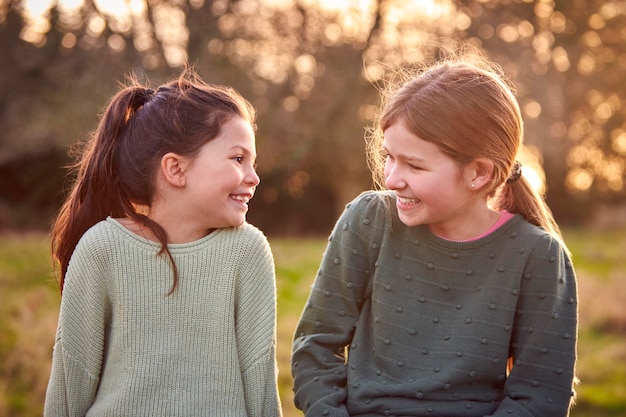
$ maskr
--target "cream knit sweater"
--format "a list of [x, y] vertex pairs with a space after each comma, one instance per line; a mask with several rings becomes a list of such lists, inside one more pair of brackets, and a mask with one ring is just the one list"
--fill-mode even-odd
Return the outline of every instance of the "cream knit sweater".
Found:
[[273, 260], [267, 240], [259, 230], [248, 224], [236, 228], [220, 229], [196, 242], [169, 245], [179, 271], [179, 285], [172, 295], [166, 296], [173, 282], [172, 269], [166, 257], [157, 255], [160, 245], [137, 236], [111, 217], [91, 228], [79, 242], [71, 260], [66, 278], [53, 356], [52, 370], [45, 402], [45, 416], [229, 416], [269, 417], [281, 415], [277, 386], [275, 351], [276, 292]]

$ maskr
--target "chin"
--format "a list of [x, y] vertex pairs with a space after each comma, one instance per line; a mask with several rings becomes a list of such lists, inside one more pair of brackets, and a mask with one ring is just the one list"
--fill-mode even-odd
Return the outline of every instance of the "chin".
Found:
[[241, 218], [236, 220], [234, 220], [231, 224], [232, 227], [237, 227], [241, 226], [246, 222], [246, 218], [244, 217]]
[[401, 222], [405, 225], [410, 227], [419, 225], [420, 224], [421, 224], [418, 220], [413, 218], [402, 216], [400, 214], [399, 218]]

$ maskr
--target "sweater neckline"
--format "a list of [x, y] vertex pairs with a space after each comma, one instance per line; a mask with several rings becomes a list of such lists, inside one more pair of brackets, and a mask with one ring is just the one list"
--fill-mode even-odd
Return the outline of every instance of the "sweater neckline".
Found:
[[[422, 224], [415, 226], [407, 226], [402, 223], [399, 217], [395, 203], [391, 203], [390, 208], [394, 218], [394, 224], [399, 224], [408, 229], [417, 232], [424, 239], [440, 247], [457, 250], [478, 248], [486, 245], [498, 239], [507, 233], [513, 235], [517, 233], [513, 229], [519, 224], [525, 221], [523, 217], [516, 213], [510, 213], [514, 215], [490, 233], [472, 240], [464, 241], [455, 241], [442, 238], [432, 232], [427, 224]], [[380, 193], [395, 202], [396, 197], [394, 192], [387, 190]]]
[[517, 233], [513, 230], [516, 225], [523, 221], [523, 217], [518, 214], [515, 214], [498, 228], [486, 235], [473, 240], [463, 241], [456, 241], [444, 239], [433, 233], [427, 225], [421, 225], [415, 226], [426, 240], [438, 246], [455, 249], [470, 249], [484, 246], [494, 241], [507, 234], [514, 235]]
[[[156, 241], [151, 240], [137, 234], [126, 227], [117, 219], [110, 216], [106, 218], [106, 222], [111, 225], [129, 240], [151, 248], [161, 248], [161, 243]], [[196, 249], [198, 247], [203, 245], [207, 242], [217, 238], [226, 229], [220, 228], [215, 230], [203, 237], [194, 241], [182, 243], [170, 243], [167, 245], [169, 250], [173, 253], [178, 252], [185, 252]]]

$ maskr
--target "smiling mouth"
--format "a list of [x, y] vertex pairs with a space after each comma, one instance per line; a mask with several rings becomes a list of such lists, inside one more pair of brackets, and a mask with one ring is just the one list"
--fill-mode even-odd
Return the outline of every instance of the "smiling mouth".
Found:
[[414, 205], [420, 202], [420, 200], [418, 199], [413, 198], [409, 198], [397, 196], [397, 201], [404, 205]]
[[242, 203], [247, 205], [249, 202], [251, 198], [251, 196], [247, 195], [231, 195], [231, 198]]

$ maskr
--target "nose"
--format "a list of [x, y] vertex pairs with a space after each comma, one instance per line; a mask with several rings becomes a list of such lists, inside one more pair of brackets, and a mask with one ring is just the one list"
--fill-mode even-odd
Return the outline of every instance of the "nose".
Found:
[[251, 168], [244, 179], [246, 183], [254, 187], [256, 187], [260, 182], [260, 178], [255, 169]]
[[388, 162], [385, 166], [385, 185], [388, 189], [393, 190], [397, 190], [402, 188], [405, 186], [405, 182], [402, 180], [401, 175], [400, 169], [395, 165]]

